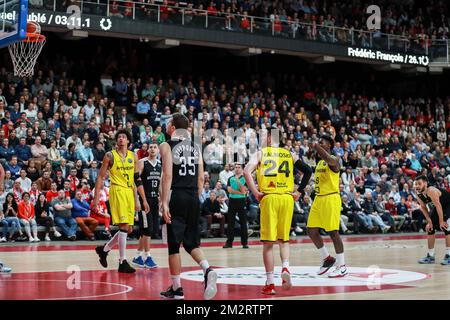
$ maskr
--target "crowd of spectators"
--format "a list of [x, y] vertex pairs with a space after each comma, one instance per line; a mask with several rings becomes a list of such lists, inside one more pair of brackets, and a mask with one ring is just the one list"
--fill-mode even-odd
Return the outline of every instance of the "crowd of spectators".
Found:
[[[427, 175], [431, 184], [449, 190], [450, 174], [449, 142], [450, 126], [450, 98], [439, 98], [370, 96], [349, 89], [333, 91], [306, 85], [305, 80], [281, 76], [276, 79], [270, 74], [239, 80], [221, 81], [212, 76], [198, 77], [179, 75], [175, 78], [162, 78], [150, 75], [140, 78], [129, 75], [116, 76], [109, 87], [74, 78], [67, 72], [38, 71], [32, 79], [15, 79], [2, 68], [0, 72], [0, 160], [6, 172], [4, 186], [0, 186], [1, 241], [17, 239], [37, 242], [36, 226], [41, 225], [45, 230], [44, 240], [61, 235], [75, 241], [78, 226], [88, 240], [110, 235], [108, 204], [108, 179], [102, 192], [99, 214], [92, 216], [90, 209], [94, 186], [103, 157], [115, 144], [114, 137], [115, 131], [124, 128], [130, 131], [133, 139], [131, 148], [141, 159], [147, 155], [148, 142], [160, 143], [166, 141], [165, 126], [172, 113], [181, 112], [189, 118], [192, 129], [200, 127], [202, 133], [209, 129], [224, 136], [229, 145], [222, 145], [219, 140], [202, 138], [206, 164], [205, 190], [200, 196], [202, 204], [202, 227], [204, 236], [211, 236], [211, 225], [219, 223], [218, 237], [223, 235], [228, 199], [226, 190], [227, 179], [232, 174], [235, 157], [229, 157], [229, 153], [236, 153], [238, 162], [245, 163], [256, 148], [260, 129], [271, 125], [280, 129], [283, 145], [314, 168], [317, 156], [310, 150], [309, 143], [327, 130], [335, 136], [336, 142], [333, 152], [341, 162], [342, 232], [395, 232], [401, 230], [423, 230], [423, 221], [412, 186], [413, 179], [418, 173]], [[301, 232], [301, 223], [305, 222], [314, 197], [313, 178], [296, 206], [292, 227], [293, 234]], [[258, 204], [249, 194], [248, 212], [250, 224], [258, 224]], [[104, 225], [104, 233], [97, 234], [98, 225]], [[231, 130], [242, 133], [232, 139]]]
[[[129, 1], [125, 0], [109, 1], [108, 11], [106, 0], [88, 2], [82, 6], [87, 13], [105, 14], [108, 12], [110, 16], [142, 19], [147, 18], [164, 23], [172, 23], [205, 26], [206, 11], [208, 11], [208, 28], [218, 28], [223, 30], [240, 31], [266, 32], [278, 35], [303, 38], [328, 42], [351, 43], [366, 47], [382, 46], [391, 50], [422, 50], [433, 45], [440, 46], [438, 40], [447, 40], [449, 36], [449, 11], [448, 2], [441, 0], [428, 1], [408, 0], [382, 1], [350, 0], [338, 1], [316, 0], [279, 0], [275, 1], [261, 0], [170, 1], [166, 0], [143, 0]], [[367, 7], [375, 4], [381, 8], [381, 29], [374, 30], [366, 23], [369, 16], [366, 12]], [[53, 8], [53, 0], [29, 0], [32, 6]], [[66, 0], [57, 4], [62, 10], [70, 5], [80, 5], [80, 0]], [[387, 44], [387, 37], [381, 38], [381, 33], [402, 37]], [[333, 30], [333, 27], [343, 28]], [[251, 16], [258, 18], [252, 20]]]

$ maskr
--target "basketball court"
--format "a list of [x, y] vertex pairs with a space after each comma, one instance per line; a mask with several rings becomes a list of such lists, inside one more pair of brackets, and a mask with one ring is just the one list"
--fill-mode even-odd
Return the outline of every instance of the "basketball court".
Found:
[[[311, 241], [302, 235], [291, 241], [291, 268], [293, 287], [288, 291], [282, 291], [279, 267], [275, 271], [277, 294], [269, 297], [259, 294], [265, 278], [261, 255], [262, 247], [256, 238], [251, 238], [250, 249], [243, 250], [236, 242], [232, 249], [221, 249], [225, 239], [213, 239], [202, 244], [211, 265], [217, 268], [218, 276], [218, 293], [214, 300], [291, 299], [342, 299], [346, 300], [373, 299], [446, 299], [450, 293], [450, 277], [449, 266], [441, 266], [438, 261], [443, 255], [443, 240], [440, 235], [437, 241], [436, 265], [421, 265], [416, 262], [426, 253], [426, 237], [423, 233], [402, 235], [348, 236], [344, 238], [349, 275], [339, 279], [330, 279], [316, 275], [320, 258]], [[64, 242], [4, 245], [0, 246], [0, 255], [13, 269], [13, 274], [0, 274], [0, 299], [60, 299], [139, 300], [160, 299], [159, 293], [170, 284], [166, 245], [155, 240], [151, 253], [159, 267], [155, 269], [138, 269], [135, 275], [117, 273], [118, 253], [113, 250], [108, 258], [108, 269], [103, 269], [94, 250], [96, 243], [80, 241], [75, 244]], [[202, 271], [187, 254], [183, 252], [182, 282], [187, 300], [202, 299]], [[131, 242], [126, 255], [130, 258], [134, 256], [137, 246], [136, 242]], [[331, 250], [331, 242], [326, 244]]]

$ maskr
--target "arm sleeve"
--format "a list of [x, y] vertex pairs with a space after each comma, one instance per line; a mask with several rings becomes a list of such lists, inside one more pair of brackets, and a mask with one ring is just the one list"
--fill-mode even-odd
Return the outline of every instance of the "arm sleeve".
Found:
[[303, 175], [302, 179], [298, 188], [298, 191], [302, 192], [308, 183], [312, 175], [312, 171], [311, 167], [304, 162], [299, 159], [295, 162], [294, 167], [303, 173]]

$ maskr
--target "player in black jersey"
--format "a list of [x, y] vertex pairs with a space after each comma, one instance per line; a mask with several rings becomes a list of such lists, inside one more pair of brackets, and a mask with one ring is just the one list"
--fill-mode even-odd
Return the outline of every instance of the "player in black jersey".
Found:
[[203, 158], [200, 149], [190, 140], [190, 136], [187, 130], [189, 123], [187, 117], [176, 112], [167, 125], [167, 132], [172, 137], [169, 141], [160, 145], [161, 160], [163, 166], [161, 196], [161, 202], [163, 217], [167, 227], [167, 237], [169, 253], [169, 265], [172, 284], [167, 290], [161, 293], [161, 297], [173, 299], [185, 299], [180, 279], [181, 267], [181, 261], [179, 250], [181, 243], [184, 248], [203, 269], [204, 277], [204, 298], [208, 300], [213, 298], [217, 292], [216, 282], [218, 274], [210, 267], [200, 246], [200, 232], [199, 228], [200, 208], [199, 197], [202, 191], [204, 181]]
[[444, 258], [441, 262], [442, 265], [450, 265], [450, 230], [449, 226], [450, 222], [450, 192], [432, 186], [428, 186], [428, 180], [426, 176], [421, 175], [416, 178], [414, 183], [414, 187], [418, 195], [418, 200], [421, 207], [421, 210], [427, 220], [426, 230], [428, 234], [428, 252], [426, 257], [420, 259], [418, 263], [425, 264], [435, 263], [435, 254], [434, 250], [435, 244], [435, 232], [439, 230], [443, 231], [445, 235], [446, 247], [446, 253]]
[[[158, 199], [162, 168], [161, 163], [157, 158], [159, 149], [157, 143], [151, 143], [148, 148], [149, 155], [139, 161], [139, 173], [144, 191], [150, 210], [148, 213], [142, 210], [138, 212], [139, 237], [139, 242], [137, 254], [133, 260], [133, 264], [138, 267], [145, 268], [156, 268], [157, 264], [153, 260], [149, 252], [150, 250], [150, 240], [155, 228], [159, 228], [159, 212]], [[141, 208], [144, 208], [143, 200], [140, 197]]]

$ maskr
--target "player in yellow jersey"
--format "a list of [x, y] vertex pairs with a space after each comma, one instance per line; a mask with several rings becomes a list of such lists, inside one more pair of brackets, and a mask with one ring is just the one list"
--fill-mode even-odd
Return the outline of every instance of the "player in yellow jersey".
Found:
[[119, 130], [115, 137], [117, 145], [115, 149], [105, 155], [96, 183], [93, 204], [93, 211], [97, 210], [98, 206], [100, 190], [103, 189], [105, 177], [108, 171], [111, 185], [109, 193], [109, 200], [112, 219], [112, 223], [119, 226], [119, 232], [116, 233], [109, 242], [102, 246], [97, 246], [96, 251], [99, 256], [101, 265], [106, 268], [108, 252], [118, 243], [120, 256], [118, 272], [122, 273], [134, 273], [135, 269], [130, 266], [126, 259], [126, 243], [128, 233], [133, 230], [135, 210], [140, 211], [140, 204], [137, 197], [136, 189], [142, 198], [145, 212], [149, 213], [149, 208], [142, 185], [142, 180], [139, 173], [140, 171], [139, 162], [136, 156], [133, 152], [128, 150], [128, 147], [131, 142], [131, 136], [129, 132], [125, 130]]
[[[334, 265], [335, 267], [328, 276], [331, 278], [344, 277], [347, 273], [347, 269], [345, 265], [344, 252], [344, 246], [339, 234], [341, 205], [340, 191], [339, 188], [340, 166], [339, 161], [330, 152], [334, 145], [334, 141], [332, 137], [328, 135], [323, 135], [318, 143], [314, 143], [313, 146], [321, 160], [317, 164], [315, 171], [314, 178], [315, 185], [314, 189], [315, 193], [315, 198], [310, 211], [307, 224], [308, 234], [320, 253], [323, 261], [318, 273], [320, 275], [327, 273]], [[331, 256], [324, 245], [323, 240], [320, 234], [320, 228], [328, 232], [333, 242], [336, 254], [336, 258]]]
[[[288, 150], [279, 147], [277, 141], [273, 141], [270, 127], [262, 137], [263, 145], [268, 146], [261, 149], [249, 162], [245, 168], [244, 172], [244, 176], [251, 192], [260, 203], [260, 239], [263, 243], [263, 257], [266, 273], [267, 281], [261, 293], [271, 295], [275, 294], [274, 275], [274, 264], [273, 245], [278, 242], [280, 249], [280, 255], [282, 262], [282, 269], [281, 276], [283, 289], [289, 289], [292, 285], [289, 269], [289, 258], [290, 254], [289, 245], [290, 230], [294, 208], [294, 200], [297, 201], [301, 193], [294, 191], [294, 166], [304, 173], [299, 189], [300, 190], [305, 187], [312, 173], [310, 168], [299, 160], [294, 163], [292, 155]], [[253, 179], [252, 174], [255, 170], [258, 184], [258, 189]]]

